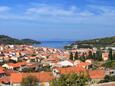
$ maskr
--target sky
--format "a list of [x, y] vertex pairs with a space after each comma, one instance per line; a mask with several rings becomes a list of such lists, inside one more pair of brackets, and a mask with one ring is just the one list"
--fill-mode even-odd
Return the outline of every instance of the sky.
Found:
[[98, 38], [102, 37], [115, 36], [115, 0], [0, 0], [0, 34], [9, 36], [21, 39], [26, 38], [30, 38], [38, 40], [78, 40], [89, 39]]

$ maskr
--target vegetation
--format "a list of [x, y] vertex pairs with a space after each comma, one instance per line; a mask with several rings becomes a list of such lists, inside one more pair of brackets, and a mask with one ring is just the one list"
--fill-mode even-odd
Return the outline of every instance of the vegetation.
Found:
[[23, 44], [39, 44], [41, 42], [33, 40], [29, 39], [23, 39], [21, 40], [13, 38], [8, 36], [2, 35], [0, 35], [0, 44], [20, 44], [18, 45]]
[[100, 45], [103, 46], [110, 45], [114, 43], [115, 41], [115, 36], [112, 37], [100, 38], [90, 40], [78, 41], [74, 43], [79, 44], [90, 44], [100, 46]]
[[92, 53], [90, 50], [88, 56], [87, 55], [86, 57], [84, 52], [83, 55], [79, 57], [79, 55], [77, 51], [74, 56], [72, 52], [70, 54], [70, 58], [68, 59], [73, 60], [81, 60], [83, 62], [88, 59], [93, 59], [98, 61], [102, 61], [103, 60], [102, 57], [102, 52], [103, 51], [99, 50], [95, 53]]
[[115, 75], [113, 76], [106, 75], [103, 81], [102, 79], [99, 83], [102, 83], [115, 81]]
[[102, 51], [98, 50], [96, 53], [96, 54], [94, 58], [98, 61], [102, 61], [103, 60], [102, 57]]
[[115, 60], [111, 60], [113, 61], [108, 61], [102, 65], [106, 68], [108, 68], [115, 69]]
[[72, 49], [73, 47], [73, 45], [78, 45], [78, 48], [88, 48], [97, 47], [97, 48], [109, 46], [115, 46], [115, 36], [111, 37], [109, 37], [101, 38], [93, 39], [89, 40], [77, 41], [73, 43], [69, 46], [66, 46], [63, 48], [68, 49]]
[[74, 58], [73, 53], [70, 53], [70, 58], [68, 59], [73, 60], [74, 60]]
[[35, 69], [33, 68], [25, 68], [21, 70], [23, 71], [22, 72], [28, 73], [35, 72]]
[[28, 75], [30, 76], [28, 76], [24, 78], [23, 79], [21, 83], [21, 86], [38, 86], [38, 81], [36, 77], [34, 76]]
[[64, 46], [64, 49], [71, 50], [72, 48], [72, 46], [70, 45], [66, 46]]
[[85, 76], [76, 74], [76, 73], [72, 74], [62, 75], [59, 77], [61, 78], [55, 79], [50, 83], [50, 86], [87, 86], [87, 85], [90, 80], [90, 79]]
[[40, 67], [39, 67], [37, 71], [39, 72], [42, 71], [51, 72], [51, 66], [42, 66]]
[[76, 61], [78, 58], [78, 54], [79, 56], [78, 52], [76, 52], [74, 57]]
[[30, 44], [40, 44], [40, 42], [30, 39], [23, 39], [21, 40], [23, 43]]
[[111, 60], [115, 60], [115, 54], [111, 48], [109, 50], [109, 59]]

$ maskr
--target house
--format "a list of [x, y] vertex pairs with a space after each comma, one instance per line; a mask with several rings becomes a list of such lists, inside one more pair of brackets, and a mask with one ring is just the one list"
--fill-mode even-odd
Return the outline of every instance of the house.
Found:
[[105, 71], [103, 70], [89, 70], [89, 75], [91, 79], [103, 79], [105, 76]]
[[37, 62], [37, 57], [33, 56], [29, 57], [27, 57], [27, 62], [30, 62], [28, 63], [33, 62]]
[[18, 57], [14, 56], [13, 56], [9, 59], [14, 61], [17, 62], [18, 62]]
[[61, 61], [57, 63], [58, 68], [59, 67], [64, 67], [73, 66], [75, 65], [71, 62], [73, 61], [66, 60], [65, 61]]
[[84, 62], [86, 63], [93, 64], [94, 60], [92, 59], [88, 59]]
[[103, 54], [102, 52], [102, 57], [104, 61], [107, 61], [109, 58], [109, 53], [108, 52], [104, 52]]
[[0, 68], [0, 78], [1, 78], [5, 76], [5, 70], [4, 72], [5, 69], [1, 67]]
[[50, 57], [47, 59], [45, 60], [50, 63], [55, 62], [61, 61], [60, 60], [60, 59], [54, 56], [55, 57]]
[[91, 64], [87, 62], [81, 62], [77, 65], [75, 65], [86, 69], [88, 69]]
[[73, 66], [75, 67], [71, 67], [59, 68], [54, 68], [52, 72], [54, 73], [52, 74], [56, 77], [58, 77], [62, 74], [65, 74], [78, 73], [78, 74], [82, 72], [86, 72], [88, 71], [84, 68], [80, 67], [77, 67]]
[[115, 69], [107, 69], [106, 71], [106, 75], [114, 76], [115, 74]]
[[101, 80], [104, 79], [104, 78], [106, 74], [105, 75], [105, 70], [90, 70], [88, 71], [89, 77], [92, 79], [91, 83], [94, 83], [92, 84], [97, 83]]
[[2, 77], [4, 78], [0, 78], [0, 86], [10, 86], [10, 77]]
[[23, 78], [24, 78], [31, 75], [31, 76], [35, 76], [37, 78], [38, 82], [38, 86], [49, 86], [49, 82], [54, 79], [53, 74], [50, 72], [42, 72], [38, 73], [12, 73], [10, 79], [11, 86], [22, 86], [20, 85], [21, 83]]
[[113, 49], [111, 50], [115, 51], [115, 47], [106, 47], [107, 51], [109, 49]]
[[81, 61], [79, 60], [75, 60], [74, 63], [74, 65], [77, 65], [81, 63]]
[[2, 67], [7, 68], [5, 69], [10, 69], [18, 71], [20, 71], [28, 64], [25, 62], [19, 62], [17, 63], [10, 63], [2, 65]]

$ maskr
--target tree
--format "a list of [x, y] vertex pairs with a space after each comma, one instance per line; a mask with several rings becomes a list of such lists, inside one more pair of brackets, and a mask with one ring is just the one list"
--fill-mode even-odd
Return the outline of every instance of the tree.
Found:
[[102, 83], [115, 81], [115, 75], [111, 76], [107, 75], [104, 77], [104, 80], [102, 80], [98, 83]]
[[38, 86], [38, 81], [36, 77], [34, 76], [28, 75], [30, 76], [28, 76], [24, 78], [23, 79], [21, 83], [21, 86]]
[[37, 71], [39, 72], [42, 71], [51, 72], [51, 66], [42, 66], [40, 67], [39, 67]]
[[96, 58], [98, 61], [102, 61], [102, 51], [98, 50], [96, 53]]
[[106, 68], [108, 68], [115, 69], [115, 60], [111, 60], [113, 61], [108, 61], [102, 65]]
[[74, 58], [76, 61], [78, 58], [78, 52], [76, 52]]
[[109, 56], [110, 60], [113, 60], [112, 51], [111, 47], [109, 50]]
[[80, 61], [85, 62], [86, 58], [85, 60], [85, 56], [81, 56], [80, 59]]
[[113, 57], [113, 60], [115, 60], [115, 52], [112, 57]]
[[62, 75], [58, 78], [53, 80], [52, 82], [51, 80], [50, 86], [86, 86], [88, 81], [90, 81], [90, 79], [85, 76], [79, 75], [75, 73], [72, 74]]
[[68, 59], [73, 60], [74, 60], [74, 57], [72, 51], [70, 54], [70, 58]]
[[84, 52], [83, 54], [80, 58], [81, 61], [84, 62], [85, 62], [86, 59], [85, 54]]
[[96, 53], [93, 53], [93, 57], [92, 57], [95, 61], [96, 57]]
[[93, 59], [93, 55], [91, 51], [89, 51], [89, 55], [88, 55], [87, 59]]

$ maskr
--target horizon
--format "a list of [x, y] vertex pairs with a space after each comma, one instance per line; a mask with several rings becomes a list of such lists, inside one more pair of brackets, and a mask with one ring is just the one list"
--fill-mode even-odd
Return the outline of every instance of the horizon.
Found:
[[[82, 39], [76, 40], [78, 39], [73, 40], [69, 39], [49, 39], [43, 40], [44, 39], [41, 40], [37, 39], [33, 39], [31, 40], [34, 40], [44, 42], [73, 42], [77, 41], [90, 40], [98, 39], [102, 38], [115, 37], [115, 35], [111, 36], [108, 36], [95, 38], [90, 39], [92, 38], [86, 39]], [[6, 36], [16, 39], [14, 38], [16, 37], [13, 37], [8, 35], [0, 34], [2, 36]], [[16, 38], [17, 39], [21, 40], [24, 39], [30, 39], [32, 38]]]
[[71, 41], [82, 40], [93, 39], [97, 38], [108, 37], [114, 36], [115, 32], [115, 1], [113, 0], [83, 0], [85, 1], [77, 0], [30, 0], [22, 0], [24, 1], [18, 0], [0, 0], [0, 34], [8, 35], [9, 36], [20, 39], [27, 38], [38, 40], [73, 40]]

